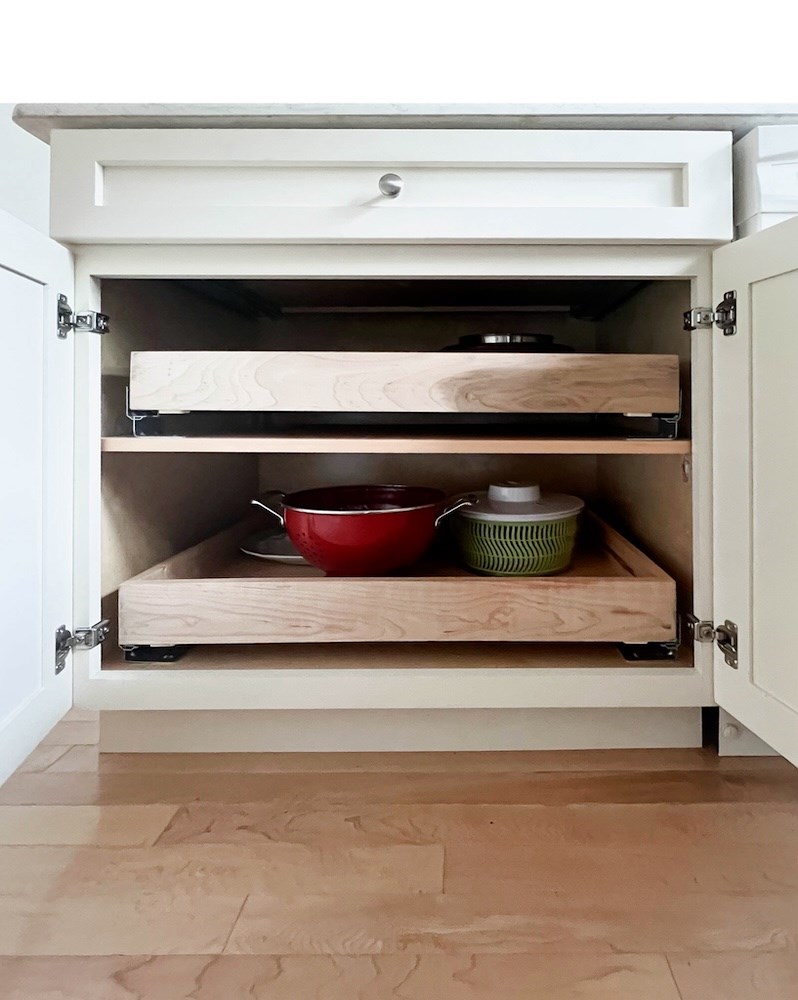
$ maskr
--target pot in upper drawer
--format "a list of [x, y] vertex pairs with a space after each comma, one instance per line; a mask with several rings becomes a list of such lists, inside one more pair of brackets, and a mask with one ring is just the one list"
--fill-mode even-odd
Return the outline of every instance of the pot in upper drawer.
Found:
[[453, 528], [463, 562], [469, 568], [481, 573], [500, 576], [537, 576], [560, 572], [569, 566], [575, 545], [579, 515], [585, 504], [580, 498], [562, 494], [542, 494], [539, 485], [507, 482], [491, 485], [487, 491], [476, 495], [476, 502], [458, 513], [453, 523]]
[[251, 501], [277, 518], [284, 526], [291, 541], [308, 562], [333, 576], [368, 576], [381, 575], [416, 562], [426, 551], [433, 540], [436, 528], [443, 518], [472, 502], [473, 498], [461, 498], [447, 505], [443, 491], [426, 487], [383, 485], [356, 485], [304, 490], [282, 496], [281, 511], [258, 500]]

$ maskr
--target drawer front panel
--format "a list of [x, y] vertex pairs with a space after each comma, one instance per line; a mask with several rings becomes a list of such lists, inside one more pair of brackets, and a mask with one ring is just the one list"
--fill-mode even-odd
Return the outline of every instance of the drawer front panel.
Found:
[[133, 410], [180, 411], [481, 413], [676, 413], [679, 409], [679, 369], [676, 355], [619, 355], [354, 352], [138, 352], [131, 355], [130, 399]]
[[[722, 241], [731, 238], [731, 150], [728, 132], [445, 130], [221, 130], [117, 130], [57, 131], [52, 134], [52, 235], [71, 242], [570, 242]], [[386, 172], [400, 175], [403, 189], [396, 198], [381, 194], [379, 181]]]
[[190, 643], [425, 642], [429, 641], [630, 642], [666, 641], [674, 638], [674, 586], [667, 581], [616, 579], [529, 579], [507, 580], [469, 578], [441, 579], [329, 579], [300, 580], [209, 579], [205, 580], [143, 581], [120, 589], [120, 643], [159, 645]]

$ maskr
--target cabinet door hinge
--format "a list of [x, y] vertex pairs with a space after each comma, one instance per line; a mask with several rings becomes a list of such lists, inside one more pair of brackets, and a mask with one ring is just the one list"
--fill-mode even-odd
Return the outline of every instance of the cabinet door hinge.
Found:
[[736, 624], [728, 620], [716, 627], [713, 622], [699, 619], [691, 614], [687, 614], [687, 628], [695, 642], [708, 643], [715, 642], [724, 655], [725, 663], [734, 669], [738, 669], [738, 628]]
[[718, 326], [725, 336], [735, 335], [736, 331], [736, 310], [737, 306], [736, 291], [729, 291], [724, 294], [723, 299], [713, 311], [710, 307], [698, 307], [688, 310], [683, 314], [685, 331], [692, 331], [699, 328], [710, 328], [714, 325]]
[[80, 313], [74, 313], [69, 303], [67, 296], [59, 293], [57, 309], [57, 336], [62, 339], [66, 338], [70, 330], [89, 332], [103, 334], [109, 331], [109, 319], [108, 315], [91, 310]]
[[87, 628], [76, 629], [73, 633], [64, 625], [57, 627], [55, 634], [55, 674], [58, 675], [64, 669], [69, 652], [74, 649], [92, 649], [104, 642], [110, 632], [110, 623], [108, 619], [104, 619]]

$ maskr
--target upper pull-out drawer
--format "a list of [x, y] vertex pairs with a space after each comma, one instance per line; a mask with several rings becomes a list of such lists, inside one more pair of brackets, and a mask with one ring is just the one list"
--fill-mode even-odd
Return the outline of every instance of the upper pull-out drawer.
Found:
[[514, 242], [717, 242], [732, 238], [731, 137], [727, 132], [452, 130], [213, 130], [56, 130], [52, 132], [52, 236], [70, 242]]
[[131, 353], [130, 406], [142, 411], [433, 413], [559, 413], [670, 414], [679, 411], [679, 358], [675, 355], [513, 354], [407, 352], [340, 352], [174, 351]]

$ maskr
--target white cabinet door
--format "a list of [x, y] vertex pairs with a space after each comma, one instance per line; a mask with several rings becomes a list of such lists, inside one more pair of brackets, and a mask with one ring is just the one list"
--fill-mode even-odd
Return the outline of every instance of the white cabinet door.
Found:
[[[718, 242], [732, 238], [731, 133], [725, 132], [537, 130], [343, 129], [114, 129], [53, 131], [52, 138], [52, 236], [71, 243], [267, 243], [271, 242], [388, 243], [538, 242], [671, 243]], [[397, 175], [399, 180], [386, 187], [385, 176]]]
[[0, 659], [0, 782], [12, 772], [71, 705], [71, 671], [69, 665], [57, 676], [55, 670], [55, 632], [60, 624], [72, 628], [73, 401], [73, 334], [62, 340], [57, 337], [57, 295], [73, 293], [72, 258], [66, 249], [7, 214], [0, 211], [0, 328], [3, 334], [0, 373], [2, 472], [0, 479], [0, 523], [2, 527], [2, 571], [0, 575], [0, 633], [3, 637], [3, 653]]
[[796, 218], [716, 251], [713, 266], [716, 303], [728, 290], [737, 292], [737, 330], [731, 337], [714, 331], [714, 593], [716, 625], [730, 620], [738, 629], [738, 663], [736, 669], [729, 665], [720, 649], [715, 649], [715, 690], [718, 703], [779, 752], [798, 765], [798, 451], [798, 222]]

